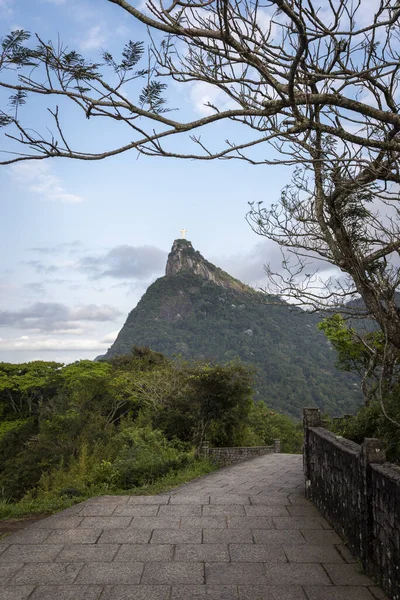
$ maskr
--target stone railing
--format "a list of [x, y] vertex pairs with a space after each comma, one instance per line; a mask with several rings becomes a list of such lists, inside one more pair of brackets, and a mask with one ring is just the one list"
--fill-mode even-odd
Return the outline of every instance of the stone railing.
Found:
[[311, 500], [339, 534], [344, 538], [353, 554], [361, 560], [365, 573], [374, 579], [393, 600], [400, 600], [400, 467], [385, 461], [385, 453], [382, 442], [376, 439], [367, 439], [360, 445], [335, 435], [322, 427], [321, 415], [319, 409], [304, 409], [304, 467], [306, 483], [306, 497]]
[[274, 440], [274, 446], [238, 447], [227, 447], [213, 448], [209, 447], [208, 443], [204, 442], [202, 446], [202, 455], [221, 466], [227, 466], [270, 453], [280, 453], [280, 440]]

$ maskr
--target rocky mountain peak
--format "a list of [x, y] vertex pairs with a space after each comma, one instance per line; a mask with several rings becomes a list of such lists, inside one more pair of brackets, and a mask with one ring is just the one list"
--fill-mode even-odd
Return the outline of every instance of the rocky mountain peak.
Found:
[[174, 241], [171, 251], [168, 256], [165, 275], [172, 276], [183, 273], [190, 273], [194, 274], [225, 288], [237, 289], [243, 291], [246, 286], [228, 274], [205, 259], [200, 252], [195, 250], [190, 241], [182, 238]]
[[176, 239], [173, 243], [172, 249], [168, 256], [165, 275], [168, 276], [172, 276], [182, 272], [192, 272], [196, 274], [203, 274], [207, 269], [205, 263], [207, 262], [201, 254], [197, 251], [195, 251], [190, 241], [183, 239]]

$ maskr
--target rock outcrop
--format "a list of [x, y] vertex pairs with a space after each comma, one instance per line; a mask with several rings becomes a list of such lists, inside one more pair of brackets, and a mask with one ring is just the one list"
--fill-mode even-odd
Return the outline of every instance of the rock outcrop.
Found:
[[167, 276], [175, 276], [182, 273], [191, 273], [226, 289], [231, 289], [241, 291], [247, 290], [251, 292], [252, 290], [239, 281], [228, 274], [205, 259], [199, 251], [194, 250], [191, 242], [185, 239], [176, 239], [168, 256], [165, 274]]

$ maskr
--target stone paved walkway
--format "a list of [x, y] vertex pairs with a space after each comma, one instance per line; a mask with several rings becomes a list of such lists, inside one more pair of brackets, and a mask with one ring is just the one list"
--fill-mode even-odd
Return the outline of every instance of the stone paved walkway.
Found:
[[303, 494], [302, 457], [297, 455], [272, 454], [223, 469], [159, 496], [105, 496], [91, 499], [0, 540], [0, 600], [369, 600], [385, 598], [380, 589], [359, 572], [356, 562], [338, 537]]

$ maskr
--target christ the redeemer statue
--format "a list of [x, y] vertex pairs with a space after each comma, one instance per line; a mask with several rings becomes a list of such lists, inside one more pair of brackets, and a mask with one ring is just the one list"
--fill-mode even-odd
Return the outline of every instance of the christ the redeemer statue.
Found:
[[181, 236], [184, 240], [186, 237], [187, 230], [185, 229], [181, 229], [180, 232], [181, 232]]

